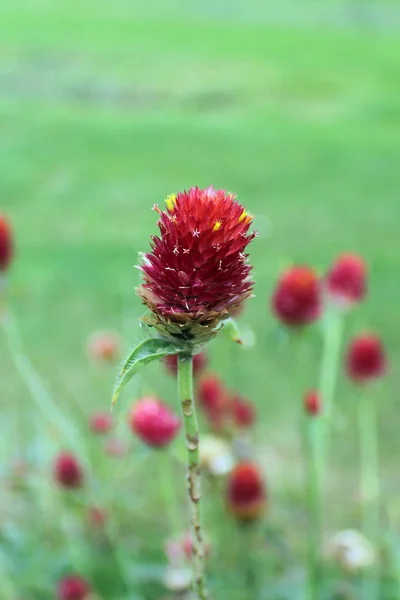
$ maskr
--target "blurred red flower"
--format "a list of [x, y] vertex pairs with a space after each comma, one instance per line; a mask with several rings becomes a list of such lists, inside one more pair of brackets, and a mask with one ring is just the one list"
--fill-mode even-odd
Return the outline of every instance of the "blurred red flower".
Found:
[[322, 303], [321, 286], [318, 278], [315, 272], [312, 268], [305, 266], [294, 266], [286, 271], [279, 279], [272, 298], [272, 308], [276, 317], [286, 325], [293, 327], [305, 325], [317, 319], [321, 313]]
[[87, 581], [81, 577], [77, 575], [72, 575], [66, 577], [59, 582], [58, 587], [57, 595], [59, 600], [86, 600], [89, 596], [91, 589]]
[[383, 345], [379, 337], [372, 334], [364, 334], [356, 337], [351, 341], [348, 347], [346, 359], [346, 369], [349, 377], [354, 380], [362, 382], [383, 376], [387, 367], [387, 361]]
[[305, 394], [304, 399], [304, 408], [306, 413], [311, 416], [315, 416], [320, 414], [322, 408], [321, 401], [319, 394], [316, 390], [311, 390]]
[[367, 269], [365, 261], [359, 256], [355, 254], [342, 254], [333, 264], [327, 274], [326, 281], [328, 290], [332, 296], [340, 301], [351, 303], [360, 301], [366, 296], [367, 276]]
[[100, 434], [106, 434], [112, 429], [113, 425], [113, 421], [112, 416], [108, 413], [102, 412], [98, 412], [91, 415], [90, 420], [90, 428], [93, 433]]
[[98, 507], [89, 507], [88, 512], [89, 521], [92, 526], [99, 528], [99, 527], [103, 527], [105, 524], [107, 519], [107, 515], [106, 511]]
[[[207, 356], [205, 352], [201, 352], [193, 356], [193, 372], [194, 376], [198, 375], [206, 366], [208, 361]], [[177, 375], [178, 363], [178, 355], [169, 355], [164, 357], [163, 361], [165, 365], [169, 372], [173, 375]]]
[[256, 235], [248, 232], [253, 219], [230, 193], [212, 188], [202, 189], [195, 187], [186, 192], [171, 195], [166, 198], [166, 210], [162, 213], [158, 208], [160, 237], [152, 237], [152, 251], [143, 256], [142, 270], [144, 281], [137, 293], [152, 312], [152, 316], [145, 319], [148, 324], [157, 328], [163, 336], [175, 341], [180, 340], [187, 344], [195, 345], [206, 341], [215, 335], [220, 321], [230, 316], [251, 294], [253, 283], [250, 277], [251, 267], [247, 261], [246, 247]]
[[256, 413], [254, 405], [240, 395], [236, 395], [231, 399], [229, 407], [233, 422], [236, 427], [241, 428], [246, 428], [250, 427], [255, 423]]
[[130, 425], [134, 433], [144, 442], [152, 447], [161, 448], [171, 443], [178, 433], [181, 426], [180, 420], [172, 410], [166, 405], [156, 398], [150, 397], [144, 397], [136, 402], [130, 413], [129, 418]]
[[99, 331], [91, 334], [87, 342], [89, 356], [95, 360], [102, 362], [114, 363], [119, 360], [121, 353], [121, 342], [117, 333], [110, 331]]
[[82, 486], [83, 482], [83, 473], [80, 465], [76, 457], [70, 453], [60, 453], [56, 459], [54, 465], [54, 476], [57, 482], [62, 486], [68, 488], [78, 488]]
[[12, 234], [10, 224], [4, 216], [0, 215], [0, 272], [5, 271], [8, 267], [11, 261], [13, 253], [13, 249]]
[[265, 510], [266, 506], [266, 491], [262, 475], [258, 466], [251, 462], [242, 462], [237, 465], [228, 478], [226, 497], [227, 507], [233, 516], [242, 521], [251, 521], [260, 518]]

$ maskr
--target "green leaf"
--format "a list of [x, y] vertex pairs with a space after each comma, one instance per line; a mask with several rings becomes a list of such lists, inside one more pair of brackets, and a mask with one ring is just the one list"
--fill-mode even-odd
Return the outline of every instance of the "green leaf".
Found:
[[224, 321], [224, 324], [223, 329], [232, 341], [239, 344], [243, 344], [240, 333], [238, 324], [237, 323], [233, 318], [229, 318]]
[[145, 365], [155, 360], [162, 358], [167, 355], [179, 354], [183, 350], [171, 342], [166, 340], [150, 338], [142, 342], [134, 349], [130, 353], [122, 365], [118, 374], [116, 382], [113, 389], [112, 408], [116, 403], [122, 390], [135, 374]]

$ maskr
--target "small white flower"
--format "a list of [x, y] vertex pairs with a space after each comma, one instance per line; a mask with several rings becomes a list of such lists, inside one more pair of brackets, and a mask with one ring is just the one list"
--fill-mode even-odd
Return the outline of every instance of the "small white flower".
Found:
[[328, 544], [328, 552], [331, 558], [336, 562], [344, 569], [350, 572], [356, 572], [367, 568], [371, 566], [375, 563], [377, 558], [375, 549], [366, 537], [360, 532], [356, 530], [342, 530], [333, 535]]
[[200, 440], [200, 463], [202, 467], [209, 471], [210, 474], [216, 476], [223, 476], [229, 474], [233, 469], [235, 462], [234, 456], [230, 445], [224, 440], [212, 435], [205, 435]]

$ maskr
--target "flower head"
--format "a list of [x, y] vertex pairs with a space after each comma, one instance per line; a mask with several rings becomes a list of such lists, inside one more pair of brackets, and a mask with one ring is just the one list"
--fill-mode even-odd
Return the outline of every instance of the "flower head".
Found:
[[244, 461], [237, 465], [230, 475], [228, 481], [226, 498], [228, 510], [239, 520], [244, 521], [251, 521], [257, 519], [263, 514], [266, 504], [266, 492], [262, 475], [259, 468], [253, 463], [249, 461]]
[[88, 340], [88, 353], [95, 361], [114, 363], [119, 360], [121, 352], [121, 344], [120, 339], [117, 333], [110, 331], [99, 331], [93, 333]]
[[237, 201], [233, 195], [221, 190], [195, 188], [167, 197], [165, 212], [157, 209], [160, 215], [158, 225], [161, 235], [152, 237], [152, 251], [144, 255], [141, 269], [144, 281], [137, 292], [153, 314], [144, 320], [148, 325], [156, 327], [162, 336], [189, 346], [204, 343], [215, 335], [222, 320], [229, 317], [251, 294], [253, 283], [250, 277], [251, 268], [247, 260], [246, 248], [256, 234], [248, 232], [253, 219]]
[[197, 396], [199, 404], [203, 411], [212, 429], [219, 432], [227, 425], [227, 420], [229, 417], [230, 405], [230, 399], [228, 391], [217, 375], [210, 374], [205, 376], [200, 380], [197, 391]]
[[275, 289], [272, 299], [272, 308], [277, 318], [286, 325], [294, 327], [305, 325], [317, 319], [321, 311], [321, 285], [315, 272], [312, 268], [305, 266], [294, 266], [285, 272], [279, 280]]
[[349, 303], [359, 302], [365, 297], [366, 291], [366, 286], [367, 268], [364, 260], [359, 256], [355, 254], [342, 254], [334, 263], [328, 272], [326, 279], [327, 288], [332, 297], [337, 299], [342, 302]]
[[361, 382], [378, 378], [384, 375], [387, 366], [387, 362], [384, 349], [381, 341], [378, 336], [371, 334], [363, 334], [353, 339], [350, 343], [347, 351], [346, 362], [346, 369], [349, 377], [354, 380]]
[[111, 430], [113, 425], [113, 421], [112, 416], [108, 413], [102, 412], [98, 412], [93, 414], [90, 418], [90, 428], [93, 433], [100, 434], [106, 434]]
[[158, 448], [164, 447], [173, 441], [177, 434], [181, 426], [180, 420], [170, 408], [159, 400], [151, 397], [144, 397], [137, 402], [130, 413], [129, 420], [132, 429], [142, 441], [151, 446]]
[[[193, 372], [194, 376], [198, 375], [205, 368], [207, 364], [208, 360], [207, 356], [205, 352], [201, 352], [193, 356]], [[168, 355], [164, 357], [163, 361], [165, 365], [169, 372], [173, 375], [177, 375], [178, 365], [178, 355]]]
[[377, 558], [375, 549], [366, 537], [360, 532], [356, 530], [345, 530], [335, 533], [329, 541], [328, 548], [328, 552], [332, 559], [341, 567], [345, 570], [351, 573], [356, 573], [362, 570], [373, 566]]
[[5, 217], [0, 215], [0, 272], [5, 271], [8, 267], [11, 261], [13, 252], [12, 235], [10, 226], [8, 222]]
[[88, 598], [91, 591], [90, 587], [86, 580], [81, 577], [77, 575], [71, 575], [66, 577], [59, 581], [58, 585], [57, 596], [59, 600], [85, 600]]
[[321, 399], [319, 393], [315, 390], [311, 390], [305, 394], [304, 399], [304, 409], [306, 413], [311, 416], [315, 416], [320, 414], [322, 406], [321, 405]]
[[62, 486], [66, 488], [78, 488], [82, 486], [83, 482], [83, 474], [82, 469], [78, 461], [74, 455], [70, 453], [62, 453], [57, 456], [54, 465], [54, 476], [57, 482]]
[[230, 406], [230, 410], [233, 422], [237, 427], [242, 428], [246, 428], [250, 427], [255, 423], [256, 413], [254, 405], [240, 395], [236, 395], [231, 399]]

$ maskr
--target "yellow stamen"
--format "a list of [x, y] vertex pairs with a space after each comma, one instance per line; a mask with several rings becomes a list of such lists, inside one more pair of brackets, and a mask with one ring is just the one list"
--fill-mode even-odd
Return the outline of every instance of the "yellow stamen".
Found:
[[213, 232], [215, 232], [219, 230], [222, 226], [222, 222], [219, 220], [217, 220], [214, 225], [213, 228]]
[[239, 218], [238, 222], [240, 223], [244, 220], [247, 222], [245, 223], [249, 223], [251, 222], [253, 218], [252, 215], [245, 210], [243, 210], [243, 211]]
[[176, 194], [169, 194], [165, 199], [165, 203], [168, 210], [171, 211], [175, 208], [177, 198]]

